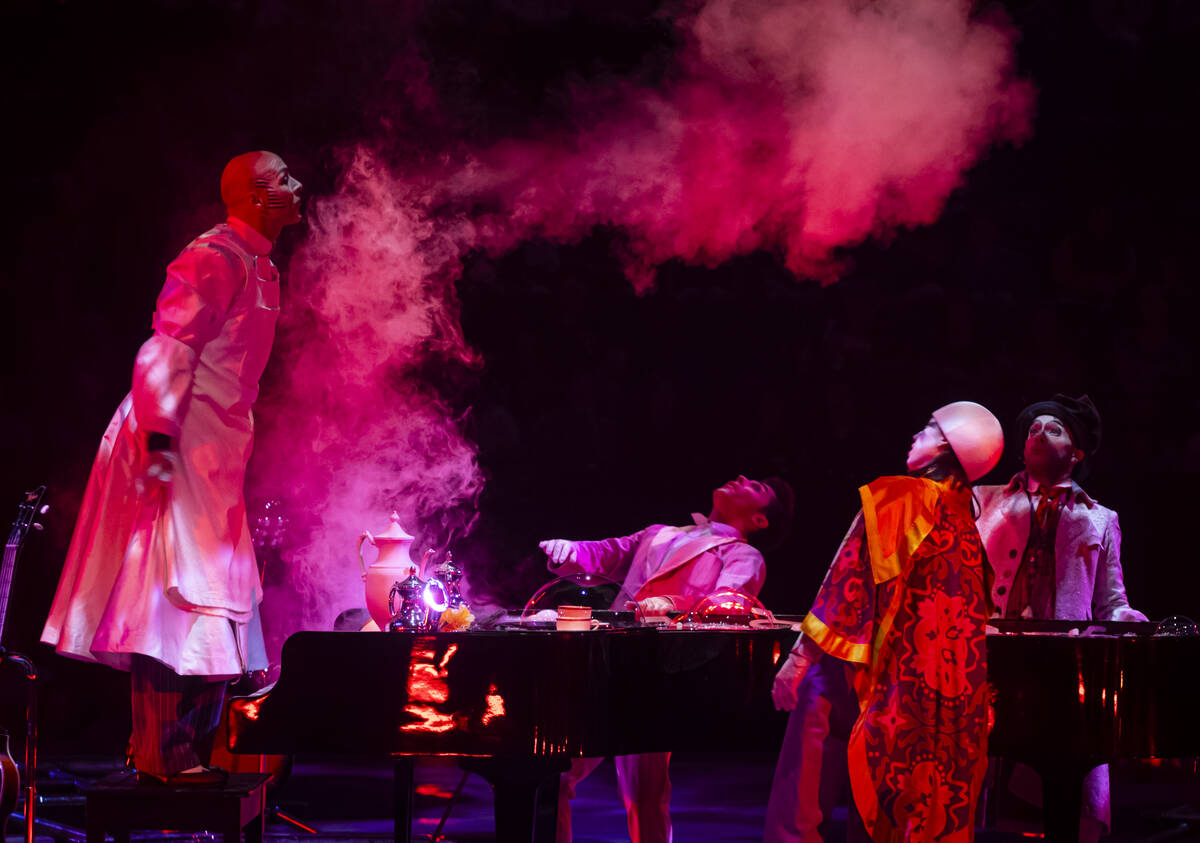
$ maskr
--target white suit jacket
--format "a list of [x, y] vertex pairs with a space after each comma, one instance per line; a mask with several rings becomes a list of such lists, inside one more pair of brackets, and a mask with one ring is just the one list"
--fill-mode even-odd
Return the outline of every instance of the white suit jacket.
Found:
[[602, 574], [614, 579], [624, 578], [623, 587], [634, 600], [657, 595], [671, 597], [678, 611], [688, 611], [703, 598], [721, 589], [733, 589], [756, 597], [767, 576], [762, 553], [747, 543], [735, 528], [716, 522], [709, 522], [700, 515], [695, 526], [680, 528], [663, 525], [652, 525], [632, 535], [596, 541], [576, 541], [578, 563], [557, 568], [557, 573], [568, 573], [572, 570]]
[[[1126, 594], [1120, 557], [1121, 535], [1117, 513], [1100, 505], [1073, 481], [1059, 521], [1055, 541], [1056, 587], [1055, 620], [1146, 620], [1145, 615], [1130, 607]], [[1013, 572], [1021, 559], [1030, 535], [1031, 506], [1026, 473], [1021, 471], [1006, 485], [983, 485], [975, 487], [974, 492], [980, 507], [977, 526], [996, 576], [993, 586], [993, 601], [999, 612], [1003, 613], [1013, 580], [1002, 572]]]

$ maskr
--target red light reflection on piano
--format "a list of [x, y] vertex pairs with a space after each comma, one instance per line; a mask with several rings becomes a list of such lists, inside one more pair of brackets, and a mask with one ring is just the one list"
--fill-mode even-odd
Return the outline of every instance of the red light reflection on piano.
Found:
[[259, 715], [261, 704], [261, 700], [256, 699], [252, 700], [238, 701], [235, 704], [247, 720], [256, 721]]
[[505, 716], [506, 712], [503, 696], [499, 694], [496, 686], [491, 684], [486, 698], [487, 710], [482, 717], [482, 725], [488, 725], [497, 718]]
[[406, 713], [421, 718], [420, 722], [412, 722], [400, 727], [402, 731], [411, 732], [422, 732], [439, 733], [452, 730], [455, 726], [453, 717], [442, 713], [429, 706], [422, 706], [411, 704], [405, 707]]
[[454, 718], [437, 710], [431, 703], [444, 703], [448, 698], [448, 686], [445, 680], [447, 674], [446, 667], [457, 649], [457, 644], [449, 646], [442, 658], [435, 664], [435, 651], [432, 647], [415, 645], [412, 651], [409, 671], [408, 690], [409, 702], [404, 711], [417, 719], [400, 727], [402, 731], [428, 732], [441, 733], [455, 728]]
[[1120, 724], [1119, 713], [1119, 700], [1124, 688], [1124, 682], [1125, 672], [1123, 669], [1119, 672], [1117, 685], [1112, 694], [1112, 706], [1113, 722]]
[[1081, 672], [1079, 675], [1078, 690], [1079, 701], [1081, 705], [1085, 703], [1086, 693], [1084, 678]]

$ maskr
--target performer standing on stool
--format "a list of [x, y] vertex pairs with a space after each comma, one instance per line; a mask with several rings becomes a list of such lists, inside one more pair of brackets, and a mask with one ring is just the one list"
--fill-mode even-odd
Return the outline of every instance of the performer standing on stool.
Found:
[[794, 647], [776, 677], [772, 693], [777, 708], [792, 710], [772, 785], [766, 820], [765, 841], [821, 841], [836, 792], [828, 778], [840, 762], [848, 764], [853, 801], [846, 838], [881, 841], [972, 841], [976, 801], [986, 772], [987, 686], [985, 624], [990, 611], [987, 564], [972, 515], [970, 483], [994, 468], [1004, 446], [1000, 424], [986, 408], [971, 402], [956, 402], [936, 410], [924, 429], [914, 436], [907, 460], [909, 476], [882, 477], [859, 489], [862, 506], [836, 555]]
[[206, 766], [223, 705], [226, 680], [267, 665], [257, 607], [263, 595], [246, 518], [243, 485], [253, 439], [252, 408], [273, 341], [279, 309], [279, 273], [268, 255], [283, 227], [301, 220], [301, 186], [278, 155], [260, 150], [233, 158], [222, 173], [220, 190], [229, 218], [190, 243], [168, 267], [153, 322], [154, 332], [137, 353], [130, 394], [122, 402], [102, 438], [42, 640], [68, 656], [107, 664], [132, 673], [132, 755], [141, 782], [191, 786], [222, 785], [226, 772]]

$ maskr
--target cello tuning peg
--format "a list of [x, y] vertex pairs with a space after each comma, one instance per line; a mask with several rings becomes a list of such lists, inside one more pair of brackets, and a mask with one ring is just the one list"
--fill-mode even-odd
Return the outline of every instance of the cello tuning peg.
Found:
[[44, 531], [44, 525], [38, 522], [33, 522], [31, 526], [38, 531]]
[[49, 504], [43, 504], [38, 511], [39, 514], [44, 515], [49, 512], [50, 508]]

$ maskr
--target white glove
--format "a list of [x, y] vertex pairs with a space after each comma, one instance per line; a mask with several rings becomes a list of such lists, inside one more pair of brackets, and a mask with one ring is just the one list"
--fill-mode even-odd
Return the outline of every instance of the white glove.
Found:
[[135, 486], [139, 495], [151, 496], [157, 493], [164, 492], [170, 487], [178, 464], [178, 457], [175, 452], [167, 450], [148, 451], [142, 473], [135, 480]]
[[1114, 614], [1113, 621], [1144, 622], [1148, 621], [1148, 617], [1138, 610], [1128, 606], [1118, 609]]
[[807, 647], [799, 647], [792, 650], [782, 665], [774, 680], [771, 693], [775, 708], [782, 711], [791, 711], [795, 709], [798, 699], [798, 689], [809, 668], [818, 660]]
[[626, 609], [640, 609], [644, 616], [664, 616], [676, 608], [674, 602], [670, 597], [662, 596], [652, 596], [639, 601], [631, 601], [626, 603]]
[[544, 551], [548, 558], [548, 564], [550, 568], [557, 568], [567, 563], [577, 564], [577, 551], [575, 542], [561, 539], [552, 539], [540, 542], [539, 547]]

